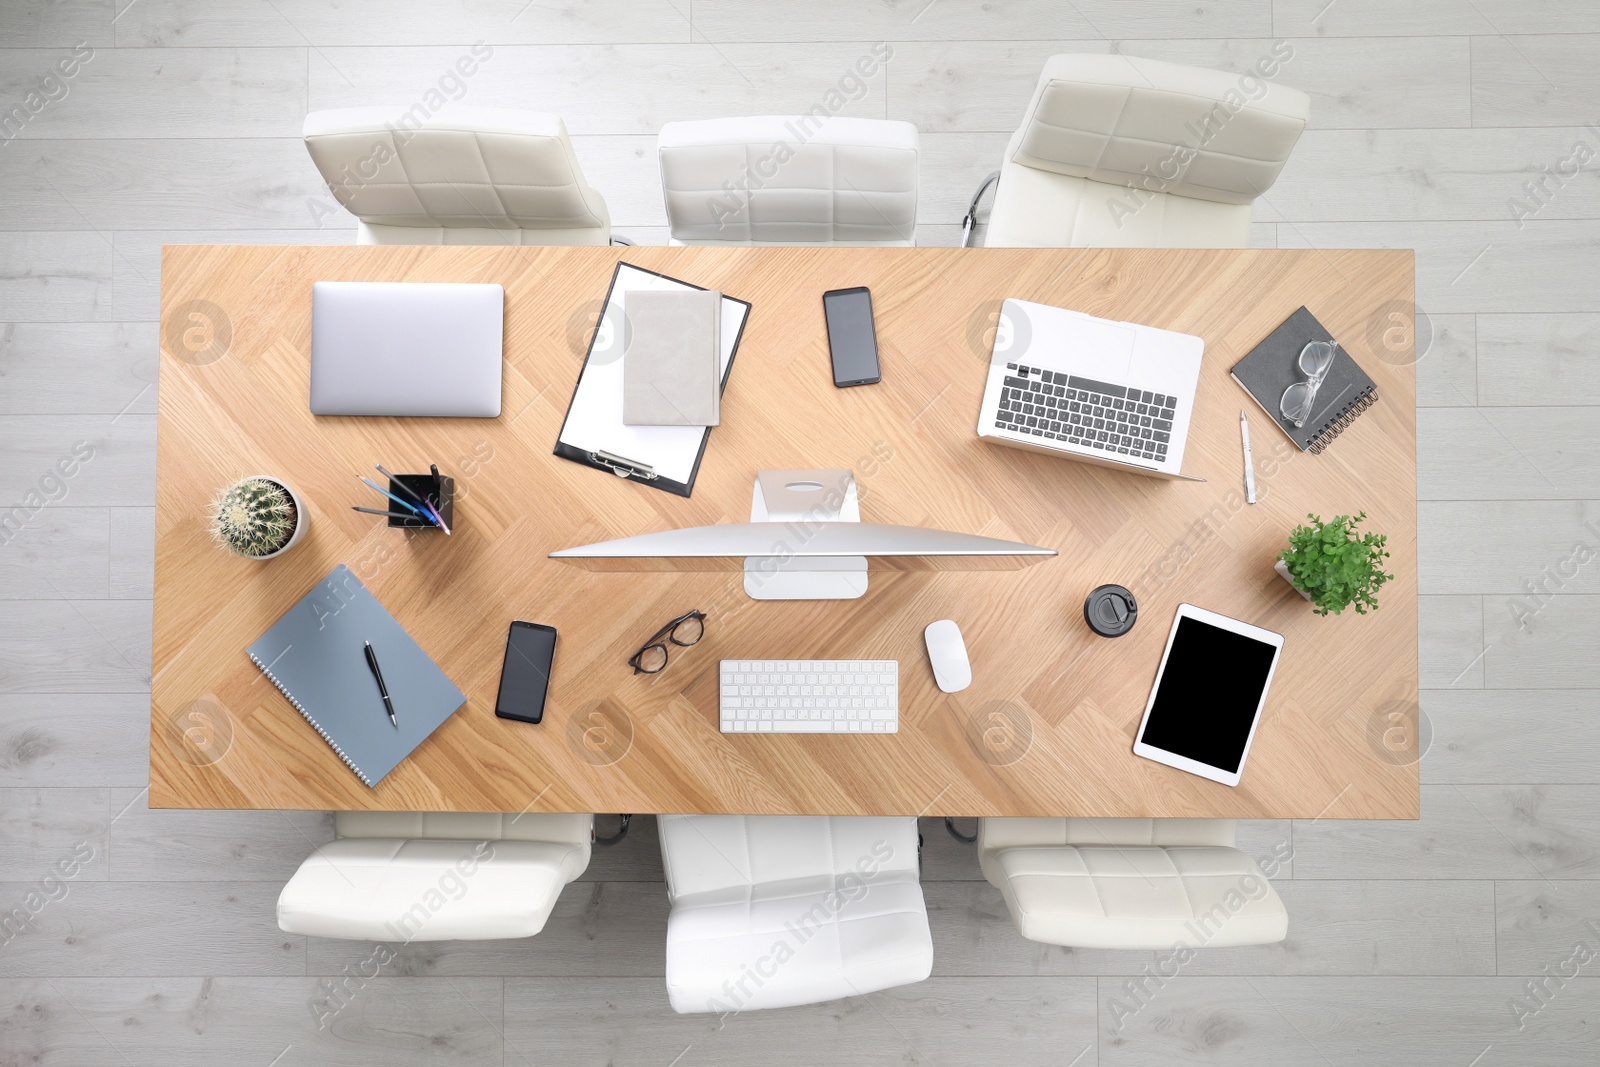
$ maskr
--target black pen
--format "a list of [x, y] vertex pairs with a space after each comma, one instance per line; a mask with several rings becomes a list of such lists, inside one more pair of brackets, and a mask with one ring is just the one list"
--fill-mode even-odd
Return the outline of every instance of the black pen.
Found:
[[380, 464], [375, 464], [375, 469], [389, 479], [393, 485], [413, 501], [426, 509], [430, 508], [429, 502], [422, 496], [407, 486]]
[[429, 502], [440, 521], [439, 525], [446, 530], [448, 536], [450, 531], [443, 525], [442, 512], [442, 479], [437, 464], [430, 463], [433, 485], [432, 496]]
[[393, 725], [398, 726], [391, 698], [386, 686], [376, 657], [370, 642], [364, 642], [365, 658], [375, 678], [388, 715]]

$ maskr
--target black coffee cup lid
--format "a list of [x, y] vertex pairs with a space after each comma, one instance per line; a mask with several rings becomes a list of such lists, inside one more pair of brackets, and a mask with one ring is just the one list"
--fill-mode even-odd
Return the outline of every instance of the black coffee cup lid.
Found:
[[1137, 604], [1133, 595], [1127, 588], [1114, 584], [1107, 584], [1095, 588], [1086, 599], [1084, 606], [1084, 616], [1091, 629], [1102, 636], [1111, 637], [1121, 636], [1133, 628], [1137, 617]]

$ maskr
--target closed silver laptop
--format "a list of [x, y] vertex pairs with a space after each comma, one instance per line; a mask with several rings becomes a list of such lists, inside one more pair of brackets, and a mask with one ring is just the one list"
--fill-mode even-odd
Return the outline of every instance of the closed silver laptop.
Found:
[[313, 288], [310, 408], [317, 415], [496, 417], [501, 411], [504, 290], [499, 284], [437, 283], [317, 282]]

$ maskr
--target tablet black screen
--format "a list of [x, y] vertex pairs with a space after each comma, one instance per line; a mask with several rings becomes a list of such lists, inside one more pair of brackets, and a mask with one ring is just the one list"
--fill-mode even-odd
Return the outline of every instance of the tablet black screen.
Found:
[[1142, 738], [1144, 744], [1232, 773], [1237, 773], [1276, 653], [1273, 645], [1185, 616], [1180, 619]]

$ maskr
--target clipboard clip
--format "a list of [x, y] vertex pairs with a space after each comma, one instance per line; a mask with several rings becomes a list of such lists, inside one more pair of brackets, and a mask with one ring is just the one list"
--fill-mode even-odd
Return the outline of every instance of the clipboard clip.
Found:
[[621, 478], [637, 478], [647, 481], [654, 480], [658, 477], [653, 466], [635, 461], [601, 450], [597, 450], [589, 453], [590, 460], [597, 465], [608, 469]]

